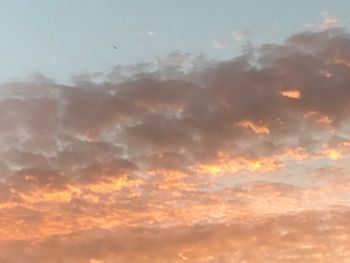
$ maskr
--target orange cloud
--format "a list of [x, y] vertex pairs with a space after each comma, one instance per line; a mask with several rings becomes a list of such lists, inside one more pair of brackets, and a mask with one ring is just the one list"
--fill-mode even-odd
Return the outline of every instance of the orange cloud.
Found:
[[210, 162], [197, 165], [194, 170], [202, 173], [206, 173], [214, 175], [218, 174], [229, 173], [235, 173], [239, 171], [260, 172], [267, 172], [274, 171], [278, 170], [281, 166], [277, 160], [273, 158], [269, 158], [253, 159], [247, 158], [240, 156], [234, 157], [227, 153], [223, 152], [217, 152], [217, 158]]
[[0, 87], [0, 263], [72, 262], [77, 263], [118, 262], [230, 262], [234, 259], [238, 262], [346, 262], [349, 257], [349, 206], [350, 202], [349, 81], [348, 71], [350, 42], [348, 33], [337, 28], [319, 32], [305, 32], [291, 36], [285, 43], [260, 46], [254, 50], [254, 63], [250, 51], [237, 59], [219, 62], [177, 51], [157, 59], [157, 63], [117, 67], [108, 74], [104, 82], [94, 82], [94, 78], [65, 85], [38, 81], [10, 82]]
[[256, 124], [251, 121], [247, 120], [243, 120], [245, 121], [240, 121], [238, 125], [242, 127], [251, 129], [254, 133], [259, 134], [269, 134], [270, 132], [268, 128], [260, 123]]
[[305, 117], [309, 118], [313, 120], [318, 123], [326, 125], [328, 125], [332, 124], [333, 120], [328, 117], [329, 116], [323, 115], [315, 111], [310, 111], [305, 114]]
[[327, 153], [329, 158], [333, 160], [337, 160], [341, 158], [341, 153], [336, 150], [332, 149], [330, 150], [328, 150]]
[[301, 94], [299, 90], [285, 90], [287, 91], [282, 91], [280, 94], [285, 97], [296, 99], [300, 99], [301, 98]]

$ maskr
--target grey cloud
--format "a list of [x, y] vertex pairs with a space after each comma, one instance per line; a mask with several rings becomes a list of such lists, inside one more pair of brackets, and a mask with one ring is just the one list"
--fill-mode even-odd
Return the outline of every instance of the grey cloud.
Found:
[[[313, 173], [323, 162], [308, 163], [311, 167], [297, 166], [300, 160], [318, 158], [331, 148], [347, 150], [350, 106], [350, 47], [349, 34], [343, 30], [332, 29], [321, 32], [308, 32], [294, 35], [281, 45], [266, 44], [229, 61], [208, 61], [204, 57], [190, 58], [189, 54], [176, 52], [158, 60], [158, 68], [148, 64], [114, 68], [103, 82], [100, 74], [75, 77], [72, 85], [64, 85], [40, 78], [32, 81], [2, 84], [0, 90], [0, 208], [1, 221], [0, 261], [20, 263], [43, 262], [88, 262], [92, 257], [107, 262], [181, 262], [187, 260], [193, 262], [261, 262], [330, 262], [332, 255], [338, 263], [350, 257], [347, 252], [349, 225], [345, 219], [349, 216], [347, 209], [335, 212], [330, 208], [348, 205], [346, 169], [323, 170]], [[261, 175], [269, 165], [278, 167], [278, 178]], [[255, 181], [243, 187], [233, 187], [238, 182]], [[343, 249], [342, 254], [329, 243], [333, 241]], [[323, 177], [322, 185], [314, 184], [317, 176]], [[246, 218], [251, 224], [232, 223], [233, 219], [243, 222]], [[183, 70], [185, 63], [192, 63], [192, 69]], [[283, 165], [290, 165], [290, 171], [283, 171]], [[28, 239], [19, 243], [9, 239]], [[261, 182], [256, 184], [257, 175], [261, 176]], [[31, 244], [33, 238], [38, 238], [37, 243]], [[342, 178], [334, 176], [341, 172]], [[288, 157], [295, 162], [288, 163]]]
[[[25, 164], [24, 156], [36, 166], [43, 162], [40, 158], [51, 156], [46, 165], [58, 168], [59, 163], [68, 165], [69, 160], [75, 160], [85, 166], [89, 158], [81, 157], [88, 154], [98, 159], [108, 158], [103, 152], [107, 152], [115, 158], [122, 154], [132, 155], [138, 152], [149, 155], [150, 145], [159, 151], [189, 154], [194, 159], [200, 159], [222, 150], [236, 149], [236, 155], [245, 151], [259, 153], [259, 149], [249, 150], [249, 144], [241, 150], [238, 141], [247, 140], [257, 143], [263, 139], [266, 146], [269, 141], [279, 146], [289, 136], [299, 137], [299, 144], [304, 146], [302, 136], [313, 133], [318, 127], [303, 123], [303, 114], [314, 111], [331, 119], [333, 125], [340, 126], [347, 118], [349, 111], [349, 68], [338, 62], [337, 58], [348, 59], [349, 35], [343, 31], [336, 29], [313, 33], [309, 32], [292, 36], [282, 46], [266, 45], [257, 50], [259, 67], [251, 65], [245, 56], [213, 65], [195, 73], [184, 73], [177, 78], [163, 78], [161, 71], [156, 74], [148, 73], [137, 75], [137, 70], [144, 71], [144, 67], [133, 69], [134, 75], [120, 83], [95, 83], [91, 80], [76, 83], [71, 87], [53, 83], [40, 82], [10, 83], [3, 86], [2, 91], [4, 97], [1, 101], [1, 127], [3, 144], [10, 162]], [[247, 120], [269, 127], [270, 135], [263, 138], [236, 124], [243, 120]], [[280, 92], [291, 89], [298, 89], [301, 95], [300, 101], [281, 96]], [[188, 55], [176, 52], [170, 55], [166, 61], [171, 60], [177, 65], [187, 59]], [[333, 77], [326, 78], [318, 73], [322, 70], [328, 70]], [[21, 159], [14, 156], [15, 151], [23, 151]], [[306, 130], [302, 130], [303, 125], [309, 125]]]

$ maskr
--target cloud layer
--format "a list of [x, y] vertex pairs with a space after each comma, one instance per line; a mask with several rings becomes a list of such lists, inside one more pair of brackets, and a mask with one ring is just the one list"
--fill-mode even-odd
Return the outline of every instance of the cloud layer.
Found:
[[348, 219], [350, 195], [349, 157], [350, 149], [350, 35], [341, 29], [330, 29], [320, 32], [306, 32], [291, 36], [284, 44], [269, 44], [248, 49], [240, 56], [228, 61], [217, 62], [178, 51], [156, 59], [157, 66], [142, 64], [123, 68], [117, 67], [101, 82], [94, 81], [94, 76], [76, 76], [73, 85], [63, 85], [40, 77], [33, 81], [2, 84], [0, 88], [0, 262], [92, 262], [241, 262], [342, 262], [349, 257], [350, 243]]

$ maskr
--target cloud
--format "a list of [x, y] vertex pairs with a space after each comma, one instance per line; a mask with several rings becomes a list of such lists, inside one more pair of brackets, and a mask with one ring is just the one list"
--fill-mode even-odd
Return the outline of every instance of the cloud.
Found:
[[250, 36], [251, 35], [251, 31], [247, 30], [242, 30], [244, 31], [236, 31], [232, 33], [232, 37], [233, 36], [235, 41], [240, 41], [244, 40]]
[[147, 31], [147, 35], [152, 36], [154, 36], [156, 33], [154, 31], [150, 30], [151, 31]]
[[26, 262], [82, 262], [139, 262], [140, 258], [145, 262], [206, 262], [210, 263], [221, 262], [233, 262], [232, 259], [239, 262], [279, 262], [283, 261], [296, 262], [302, 261], [325, 262], [329, 260], [346, 261], [349, 255], [347, 248], [349, 240], [349, 225], [348, 221], [349, 211], [332, 211], [326, 214], [318, 212], [305, 212], [293, 216], [289, 215], [265, 218], [258, 220], [251, 220], [241, 223], [188, 226], [163, 229], [146, 228], [102, 229], [93, 229], [64, 236], [57, 236], [32, 244], [25, 242], [1, 242], [0, 247], [2, 254], [2, 262], [14, 262], [8, 260], [11, 258], [18, 262], [25, 258]]
[[300, 99], [300, 95], [301, 96], [299, 91], [297, 90], [289, 90], [285, 91], [282, 91], [281, 94], [283, 96], [295, 99]]
[[334, 17], [327, 17], [322, 21], [322, 25], [326, 28], [329, 28], [337, 26], [338, 22], [338, 18]]
[[226, 42], [217, 40], [214, 40], [212, 44], [213, 48], [216, 49], [224, 49], [228, 47], [230, 45]]
[[152, 37], [156, 35], [157, 33], [153, 30], [147, 30], [139, 28], [139, 30], [138, 28], [135, 32], [136, 35], [141, 36], [145, 36]]
[[349, 191], [350, 123], [350, 79], [350, 35], [342, 30], [334, 28], [318, 32], [305, 32], [290, 36], [283, 44], [266, 44], [252, 49], [238, 57], [225, 61], [213, 61], [179, 51], [157, 57], [155, 63], [113, 68], [101, 82], [92, 76], [79, 76], [70, 86], [39, 78], [24, 82], [11, 82], [0, 85], [0, 262], [7, 262], [102, 262], [204, 262], [282, 262], [327, 262], [331, 253], [339, 263], [347, 259]]
[[323, 18], [322, 21], [313, 23], [307, 23], [303, 26], [306, 28], [314, 28], [319, 30], [320, 29], [328, 29], [336, 27], [339, 25], [339, 18], [335, 16], [331, 16], [328, 11], [324, 11], [320, 13]]

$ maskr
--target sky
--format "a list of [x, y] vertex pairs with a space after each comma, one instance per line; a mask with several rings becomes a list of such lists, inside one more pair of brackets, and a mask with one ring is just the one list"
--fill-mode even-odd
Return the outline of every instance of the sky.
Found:
[[2, 67], [0, 76], [0, 263], [183, 263], [246, 263], [347, 262], [350, 257], [350, 60], [349, 1], [229, 1], [146, 1], [75, 1], [0, 1], [0, 56]]
[[[202, 0], [181, 1], [161, 0], [137, 1], [104, 0], [100, 1], [88, 0], [57, 0], [40, 1], [2, 0], [0, 4], [0, 58], [3, 65], [0, 74], [0, 83], [15, 79], [27, 79], [36, 74], [41, 74], [59, 81], [69, 83], [72, 75], [109, 71], [113, 66], [155, 61], [157, 57], [179, 50], [193, 54], [203, 54], [218, 59], [232, 58], [241, 52], [241, 47], [248, 41], [258, 44], [272, 42], [281, 42], [292, 33], [310, 29], [317, 30], [322, 21], [328, 18], [337, 18], [340, 26], [350, 26], [348, 15], [350, 4], [347, 0], [330, 1], [332, 0], [288, 1], [269, 0], [265, 1], [249, 0], [245, 1], [227, 0], [214, 1]], [[115, 51], [112, 45], [117, 45], [119, 49]], [[304, 28], [312, 24], [314, 28]]]

